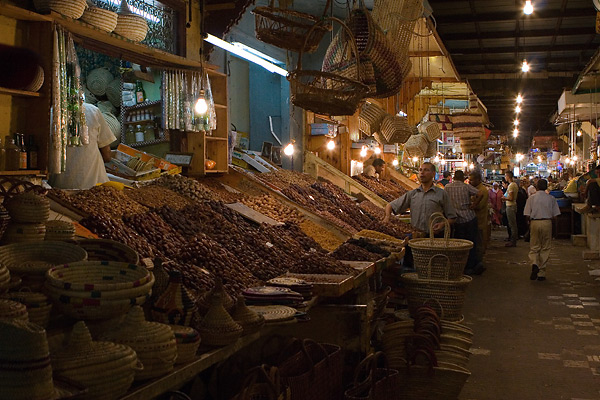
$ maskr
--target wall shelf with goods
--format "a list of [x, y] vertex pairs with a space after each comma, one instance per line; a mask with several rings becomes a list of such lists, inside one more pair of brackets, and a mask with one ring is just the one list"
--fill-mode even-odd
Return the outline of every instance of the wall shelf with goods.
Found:
[[[227, 75], [217, 71], [217, 67], [128, 40], [118, 35], [101, 31], [81, 21], [72, 19], [53, 12], [49, 14], [41, 14], [12, 5], [0, 0], [0, 15], [15, 20], [11, 23], [18, 35], [14, 45], [30, 48], [40, 56], [46, 79], [40, 93], [0, 87], [0, 106], [6, 103], [13, 111], [7, 114], [6, 121], [0, 120], [7, 132], [22, 132], [28, 135], [35, 135], [40, 149], [39, 160], [42, 173], [47, 170], [48, 160], [48, 141], [49, 135], [46, 127], [50, 126], [51, 89], [52, 85], [52, 24], [57, 24], [73, 34], [73, 39], [81, 48], [119, 60], [125, 60], [156, 71], [167, 69], [176, 69], [186, 71], [205, 71], [210, 78], [217, 117], [217, 127], [210, 135], [200, 134], [189, 135], [189, 140], [174, 142], [170, 131], [162, 128], [163, 123], [158, 116], [162, 117], [162, 100], [158, 100], [129, 107], [116, 107], [115, 117], [121, 114], [121, 132], [112, 130], [123, 143], [136, 147], [168, 143], [171, 150], [179, 148], [186, 152], [193, 148], [196, 156], [190, 170], [192, 175], [204, 175], [206, 158], [214, 159], [216, 164], [210, 173], [227, 172], [229, 127], [227, 89]], [[126, 135], [128, 127], [155, 122], [154, 138], [145, 137], [144, 140], [127, 141]], [[127, 121], [127, 113], [151, 108], [153, 117], [143, 118], [133, 121]]]

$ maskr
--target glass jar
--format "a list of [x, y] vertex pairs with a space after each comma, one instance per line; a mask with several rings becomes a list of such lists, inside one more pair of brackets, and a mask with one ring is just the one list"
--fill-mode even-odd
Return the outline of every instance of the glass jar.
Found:
[[144, 131], [141, 125], [138, 124], [136, 127], [135, 132], [135, 141], [138, 142], [143, 142], [144, 140]]
[[136, 141], [135, 131], [133, 125], [131, 124], [129, 124], [126, 131], [125, 138], [125, 142], [128, 144], [135, 143]]
[[154, 141], [155, 139], [155, 135], [154, 126], [152, 122], [148, 123], [147, 122], [144, 132], [144, 141]]

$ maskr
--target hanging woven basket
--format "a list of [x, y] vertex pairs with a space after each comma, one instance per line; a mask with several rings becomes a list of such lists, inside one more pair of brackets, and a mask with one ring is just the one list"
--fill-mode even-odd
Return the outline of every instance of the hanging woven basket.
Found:
[[[317, 113], [331, 115], [353, 115], [360, 102], [366, 95], [369, 88], [360, 82], [360, 63], [355, 70], [355, 79], [350, 79], [339, 74], [310, 70], [302, 70], [302, 56], [305, 51], [300, 51], [298, 59], [297, 69], [289, 73], [287, 78], [291, 85], [291, 100], [293, 104], [304, 109]], [[356, 59], [358, 52], [352, 34], [344, 23], [336, 18], [327, 18], [340, 23], [351, 39], [351, 46]], [[325, 22], [321, 22], [310, 29], [314, 28]]]
[[81, 20], [105, 32], [109, 33], [113, 31], [116, 27], [117, 23], [118, 14], [112, 11], [108, 10], [88, 4], [88, 7], [85, 11], [81, 18]]
[[376, 104], [366, 101], [362, 106], [360, 110], [359, 117], [359, 130], [367, 135], [371, 135], [376, 132], [380, 131], [382, 121], [383, 121], [386, 115], [385, 111], [380, 107]]
[[308, 14], [293, 10], [274, 7], [274, 0], [271, 0], [268, 7], [256, 7], [252, 12], [255, 16], [255, 32], [257, 39], [280, 48], [297, 52], [303, 51], [307, 53], [312, 53], [316, 51], [320, 43], [326, 32], [331, 31], [332, 27], [331, 24], [318, 24], [325, 16], [330, 7], [331, 0], [327, 0], [322, 18]]
[[139, 42], [145, 39], [148, 31], [148, 25], [145, 18], [131, 12], [126, 1], [127, 0], [122, 0], [120, 10], [118, 14], [117, 24], [113, 32], [135, 42]]

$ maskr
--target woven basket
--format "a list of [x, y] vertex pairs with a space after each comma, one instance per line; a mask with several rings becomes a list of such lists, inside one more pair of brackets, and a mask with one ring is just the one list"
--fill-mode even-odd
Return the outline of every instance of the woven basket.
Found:
[[24, 321], [0, 321], [0, 398], [15, 400], [44, 400], [56, 398], [52, 378], [52, 369], [50, 362], [48, 344], [45, 330], [37, 325]]
[[53, 368], [56, 373], [85, 385], [88, 389], [88, 393], [85, 398], [101, 400], [118, 398], [125, 394], [133, 382], [134, 374], [142, 368], [134, 350], [127, 346], [106, 342], [94, 342], [84, 322], [76, 322], [64, 347], [51, 355]]
[[123, 344], [132, 348], [136, 353], [140, 361], [144, 365], [144, 369], [136, 372], [134, 380], [140, 380], [158, 377], [173, 370], [173, 366], [177, 355], [177, 346], [175, 336], [171, 328], [167, 325], [155, 322], [149, 322], [145, 320], [142, 308], [138, 306], [134, 306], [128, 313], [123, 322], [118, 329], [104, 335], [101, 339], [115, 343]]
[[322, 39], [326, 32], [331, 31], [331, 25], [318, 25], [315, 29], [311, 29], [321, 21], [328, 11], [331, 0], [327, 0], [322, 18], [308, 14], [288, 9], [274, 7], [274, 0], [271, 0], [268, 7], [256, 7], [252, 12], [255, 16], [255, 28], [256, 38], [277, 47], [297, 52], [303, 51], [307, 53], [312, 53], [317, 50]]
[[6, 202], [5, 206], [13, 222], [20, 223], [32, 223], [37, 224], [46, 222], [49, 216], [50, 204], [49, 200], [45, 197], [30, 191], [15, 196]]
[[467, 367], [471, 352], [467, 349], [453, 345], [445, 344], [441, 344], [440, 349], [435, 351], [436, 358], [441, 362], [450, 363], [464, 368], [468, 368]]
[[233, 312], [232, 317], [243, 329], [242, 335], [246, 335], [254, 333], [259, 331], [265, 324], [265, 320], [263, 316], [248, 308], [245, 303], [245, 299], [243, 295], [239, 295], [238, 298], [234, 313]]
[[[373, 19], [370, 12], [366, 8], [354, 9], [346, 22], [355, 40], [358, 49], [360, 62], [364, 67], [360, 70], [362, 78], [361, 82], [369, 86], [369, 97], [385, 98], [394, 95], [400, 90], [404, 76], [402, 66], [384, 32]], [[340, 31], [333, 40], [328, 49], [324, 58], [322, 71], [343, 74], [345, 70], [355, 69], [356, 58], [344, 63], [345, 54], [348, 50], [348, 35]]]
[[[103, 112], [109, 111], [114, 114], [116, 113], [116, 108], [121, 106], [122, 95], [121, 88], [121, 81], [119, 76], [108, 83], [106, 89], [106, 95], [112, 107], [104, 106], [107, 107]], [[115, 110], [114, 112], [111, 110]]]
[[404, 150], [408, 153], [410, 157], [422, 157], [426, 154], [429, 144], [427, 140], [424, 135], [420, 134], [414, 134], [409, 137], [404, 146]]
[[404, 117], [388, 114], [383, 118], [381, 125], [381, 132], [385, 139], [389, 143], [398, 143], [402, 144], [407, 142], [410, 137], [412, 133], [412, 129], [408, 123], [408, 120]]
[[429, 158], [434, 157], [436, 156], [438, 148], [437, 146], [437, 142], [435, 141], [428, 143], [427, 151], [425, 153], [425, 157]]
[[[440, 343], [446, 345], [454, 346], [468, 351], [472, 346], [472, 340], [466, 337], [459, 334], [442, 334], [440, 337]], [[30, 318], [31, 320], [31, 315]]]
[[49, 241], [42, 241], [34, 243], [16, 243], [0, 247], [0, 264], [4, 265], [15, 275], [20, 276], [23, 280], [23, 285], [28, 286], [34, 290], [41, 287], [45, 279], [44, 275], [48, 269], [55, 265], [85, 260], [87, 256], [86, 252], [78, 246], [69, 243]]
[[380, 129], [382, 122], [386, 116], [385, 112], [382, 108], [375, 104], [367, 101], [362, 106], [360, 110], [359, 117], [359, 130], [367, 135], [371, 135], [376, 132], [380, 131]]
[[117, 24], [114, 30], [115, 33], [135, 42], [142, 41], [146, 37], [148, 30], [148, 25], [145, 18], [131, 12], [128, 7], [126, 0], [122, 0], [120, 10], [118, 14]]
[[10, 273], [6, 266], [2, 264], [0, 264], [0, 293], [3, 293], [7, 291], [11, 286], [11, 278]]
[[[109, 101], [99, 101], [96, 105], [100, 111], [104, 114], [115, 114], [117, 110], [115, 106]], [[112, 82], [118, 81], [120, 85], [120, 80], [116, 79], [112, 81], [111, 82], [107, 87], [107, 97], [109, 92], [114, 90], [111, 86]]]
[[115, 28], [117, 24], [117, 20], [118, 14], [112, 11], [97, 7], [88, 7], [85, 11], [81, 18], [81, 20], [103, 31], [108, 33], [112, 32]]
[[213, 295], [211, 299], [211, 306], [203, 319], [199, 324], [197, 329], [202, 339], [203, 344], [211, 346], [224, 346], [233, 343], [242, 335], [243, 328], [232, 319], [223, 306], [222, 300], [220, 295]]
[[201, 340], [199, 333], [192, 328], [179, 325], [169, 325], [174, 332], [177, 345], [177, 359], [175, 360], [175, 364], [180, 364], [187, 363], [195, 359]]
[[105, 96], [106, 92], [107, 85], [113, 80], [113, 76], [110, 71], [106, 68], [102, 67], [103, 68], [97, 68], [89, 72], [87, 76], [86, 83], [88, 90], [92, 93], [97, 96]]
[[[302, 70], [302, 59], [303, 51], [300, 51], [298, 59], [297, 69], [289, 73], [287, 78], [291, 86], [291, 100], [293, 104], [304, 109], [318, 113], [332, 115], [353, 115], [362, 99], [367, 95], [368, 87], [360, 82], [360, 68], [356, 68], [356, 77], [352, 79], [336, 74], [326, 72]], [[327, 18], [327, 20], [338, 21], [352, 38], [352, 34], [342, 21], [336, 18]], [[356, 57], [358, 53], [353, 37], [351, 47]], [[313, 26], [312, 30], [324, 23], [323, 21]]]
[[106, 113], [102, 113], [102, 114], [110, 129], [114, 136], [118, 138], [121, 137], [121, 125], [117, 118], [112, 114]]
[[74, 19], [78, 19], [82, 16], [87, 5], [85, 0], [34, 0], [33, 2], [36, 9], [37, 10], [42, 13], [49, 13], [50, 11], [54, 11], [66, 16]]
[[46, 223], [45, 241], [70, 241], [74, 239], [75, 233], [75, 228], [72, 222], [67, 221], [53, 220]]
[[438, 362], [436, 367], [413, 365], [407, 368], [404, 359], [401, 365], [402, 367], [398, 369], [401, 375], [401, 384], [398, 388], [397, 394], [399, 398], [410, 400], [457, 400], [463, 387], [471, 373], [467, 369], [456, 365], [443, 362]]
[[229, 314], [232, 313], [237, 302], [226, 292], [221, 279], [217, 277], [215, 280], [213, 288], [199, 297], [196, 303], [197, 308], [200, 315], [202, 316], [206, 315], [206, 314], [212, 305], [212, 298], [215, 296], [220, 296], [222, 305]]
[[42, 67], [38, 65], [37, 68], [35, 76], [32, 80], [28, 85], [24, 87], [24, 90], [28, 91], [35, 92], [39, 91], [43, 85], [44, 81], [44, 77], [45, 77], [43, 68]]
[[[471, 241], [460, 239], [449, 239], [450, 232], [448, 221], [439, 213], [435, 213], [430, 216], [430, 238], [422, 238], [409, 240], [408, 244], [412, 250], [414, 262], [419, 278], [425, 278], [457, 280], [462, 278], [465, 265], [467, 261], [469, 252], [473, 245]], [[445, 225], [444, 238], [434, 238], [433, 227], [435, 223], [442, 219]], [[440, 255], [445, 257], [438, 257]]]
[[52, 304], [50, 304], [48, 297], [41, 293], [26, 291], [21, 291], [17, 292], [13, 292], [3, 295], [3, 298], [18, 302], [26, 306], [30, 322], [35, 323], [43, 327], [46, 327], [49, 321]]
[[28, 315], [26, 307], [24, 304], [15, 301], [4, 299], [0, 299], [0, 321], [10, 321], [15, 320], [28, 321]]
[[424, 135], [429, 142], [434, 142], [441, 137], [441, 132], [437, 123], [433, 122], [426, 122], [421, 124], [420, 124], [418, 128], [420, 133]]
[[119, 242], [107, 239], [84, 239], [76, 242], [76, 244], [85, 250], [88, 255], [87, 259], [90, 261], [111, 261], [122, 262], [130, 264], [139, 264], [139, 256], [137, 252], [131, 248]]
[[2, 244], [14, 244], [26, 242], [36, 242], [43, 241], [45, 236], [45, 224], [31, 224], [9, 223], [2, 238]]

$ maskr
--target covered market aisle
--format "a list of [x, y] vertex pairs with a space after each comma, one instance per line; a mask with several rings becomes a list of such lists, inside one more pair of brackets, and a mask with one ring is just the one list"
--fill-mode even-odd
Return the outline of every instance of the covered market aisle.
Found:
[[530, 266], [527, 260], [528, 244], [520, 241], [516, 248], [505, 249], [503, 240], [506, 235], [505, 231], [493, 231], [491, 245], [486, 254], [487, 272], [475, 279], [469, 290], [464, 310], [466, 323], [476, 332], [469, 366], [472, 374], [459, 397], [464, 400], [527, 399], [545, 399], [594, 400], [600, 398], [600, 281], [589, 272], [600, 269], [600, 261], [582, 261], [580, 247], [574, 247], [569, 240], [554, 240], [547, 279], [543, 282], [529, 280]]

